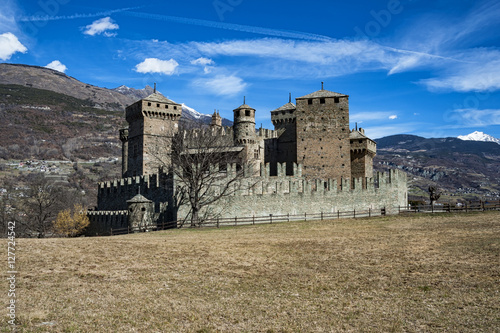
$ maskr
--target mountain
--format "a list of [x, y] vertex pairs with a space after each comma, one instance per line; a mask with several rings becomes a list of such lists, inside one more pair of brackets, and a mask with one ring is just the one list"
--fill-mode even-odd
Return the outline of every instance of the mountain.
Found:
[[477, 141], [490, 142], [494, 142], [498, 144], [500, 144], [500, 139], [496, 138], [492, 136], [479, 131], [475, 131], [475, 132], [462, 136], [458, 136], [458, 139], [469, 141]]
[[[130, 88], [124, 85], [111, 89], [103, 88], [84, 83], [59, 71], [43, 67], [20, 64], [14, 64], [0, 63], [0, 85], [17, 85], [26, 87], [46, 90], [73, 97], [80, 100], [84, 100], [86, 106], [109, 111], [123, 111], [125, 107], [140, 99], [148, 96], [155, 90], [148, 85], [143, 89], [138, 89]], [[211, 115], [201, 114], [192, 108], [188, 107], [183, 104], [183, 114], [182, 119], [187, 120], [201, 120], [205, 123], [210, 123], [211, 119]], [[233, 123], [228, 120], [223, 118], [223, 125], [228, 126]]]
[[377, 140], [377, 154], [374, 160], [374, 168], [379, 171], [384, 171], [391, 168], [397, 168], [409, 173], [410, 198], [419, 199], [424, 199], [428, 197], [427, 190], [429, 186], [437, 186], [444, 194], [441, 198], [451, 200], [458, 198], [479, 198], [484, 199], [493, 198], [500, 199], [500, 145], [492, 142], [472, 141], [464, 141], [457, 138], [427, 138], [411, 135], [394, 135], [386, 137]]
[[47, 90], [73, 97], [82, 100], [86, 100], [90, 102], [90, 106], [101, 109], [112, 111], [122, 110], [128, 105], [134, 102], [134, 99], [117, 91], [98, 87], [78, 81], [78, 80], [58, 71], [43, 67], [23, 65], [21, 64], [10, 64], [2, 63], [0, 66], [0, 84], [11, 85], [18, 85], [33, 88]]
[[154, 89], [148, 85], [143, 89], [136, 89], [125, 86], [126, 85], [122, 85], [118, 87], [113, 89], [112, 90], [120, 93], [126, 96], [129, 96], [134, 101], [144, 98], [148, 96], [154, 92]]

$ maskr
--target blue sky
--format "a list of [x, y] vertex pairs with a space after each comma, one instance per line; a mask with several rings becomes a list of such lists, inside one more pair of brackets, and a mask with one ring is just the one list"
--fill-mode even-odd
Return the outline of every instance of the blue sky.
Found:
[[242, 104], [244, 95], [247, 103], [257, 110], [256, 125], [272, 128], [269, 111], [287, 103], [289, 92], [294, 99], [320, 89], [323, 80], [325, 89], [350, 95], [351, 128], [356, 121], [372, 139], [394, 134], [412, 134], [427, 137], [442, 137], [463, 135], [478, 130], [500, 138], [500, 1], [420, 0], [348, 1], [267, 1], [255, 0], [151, 1], [139, 6], [137, 1], [52, 0], [28, 1], [3, 0], [0, 6], [0, 61], [52, 67], [84, 82], [103, 87], [114, 88], [122, 84], [139, 89], [156, 82], [159, 91], [179, 103], [184, 103], [202, 113], [212, 113], [215, 108], [226, 118], [232, 119], [232, 110]]

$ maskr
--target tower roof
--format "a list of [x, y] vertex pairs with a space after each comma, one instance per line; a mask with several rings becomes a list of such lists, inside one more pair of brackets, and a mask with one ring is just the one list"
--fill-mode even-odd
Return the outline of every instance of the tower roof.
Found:
[[148, 96], [142, 99], [144, 100], [154, 102], [158, 102], [170, 104], [179, 104], [175, 102], [158, 93], [153, 93]]
[[246, 104], [242, 104], [242, 105], [232, 111], [243, 109], [249, 109], [256, 110], [254, 109], [248, 105]]
[[349, 137], [351, 139], [369, 139], [368, 137], [359, 131], [357, 130], [352, 130], [354, 131], [350, 132]]
[[296, 105], [294, 103], [290, 102], [286, 104], [272, 111], [272, 112], [277, 111], [283, 111], [292, 110], [296, 109]]
[[348, 95], [343, 94], [326, 90], [322, 89], [304, 96], [296, 98], [299, 99], [319, 98], [326, 97], [347, 97]]
[[147, 199], [147, 198], [140, 194], [137, 194], [137, 195], [132, 198], [133, 199], [127, 200], [127, 203], [142, 203], [151, 202], [151, 200]]

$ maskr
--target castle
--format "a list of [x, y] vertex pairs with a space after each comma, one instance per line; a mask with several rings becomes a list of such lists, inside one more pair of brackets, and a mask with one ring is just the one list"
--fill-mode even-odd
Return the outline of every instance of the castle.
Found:
[[[235, 157], [234, 163], [223, 167], [228, 178], [242, 165], [252, 161], [253, 167], [240, 182], [251, 185], [217, 201], [209, 208], [213, 217], [258, 216], [273, 214], [301, 214], [359, 209], [379, 209], [385, 206], [390, 214], [395, 207], [407, 205], [407, 187], [406, 174], [398, 170], [385, 174], [373, 175], [373, 158], [376, 153], [376, 143], [366, 136], [362, 128], [349, 129], [349, 96], [325, 90], [322, 83], [322, 89], [296, 99], [296, 105], [292, 101], [270, 112], [274, 130], [260, 128], [256, 131], [254, 109], [245, 103], [234, 110], [233, 127], [223, 127], [219, 112], [214, 112], [210, 126], [211, 133], [224, 139], [227, 144], [226, 151]], [[125, 111], [128, 128], [120, 130], [120, 139], [122, 143], [122, 178], [99, 184], [97, 209], [89, 213], [91, 224], [87, 234], [106, 234], [110, 228], [144, 225], [154, 228], [155, 224], [183, 219], [190, 213], [188, 207], [176, 207], [173, 198], [177, 190], [176, 179], [168, 170], [172, 165], [170, 159], [173, 139], [178, 130], [183, 106], [155, 92], [151, 95], [128, 106]], [[193, 131], [183, 135], [197, 135]]]

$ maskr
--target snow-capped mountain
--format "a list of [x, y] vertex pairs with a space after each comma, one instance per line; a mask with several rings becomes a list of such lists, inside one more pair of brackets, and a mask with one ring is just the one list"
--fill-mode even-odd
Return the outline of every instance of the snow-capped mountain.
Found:
[[477, 141], [490, 142], [494, 142], [498, 144], [500, 144], [500, 139], [496, 138], [492, 136], [479, 131], [475, 131], [475, 132], [462, 136], [458, 136], [458, 139], [470, 141]]
[[148, 96], [154, 92], [154, 89], [148, 85], [146, 85], [146, 87], [142, 89], [136, 89], [128, 87], [124, 85], [122, 85], [118, 87], [111, 90], [118, 92], [122, 94], [130, 97], [134, 99], [134, 100], [138, 100], [144, 98]]

